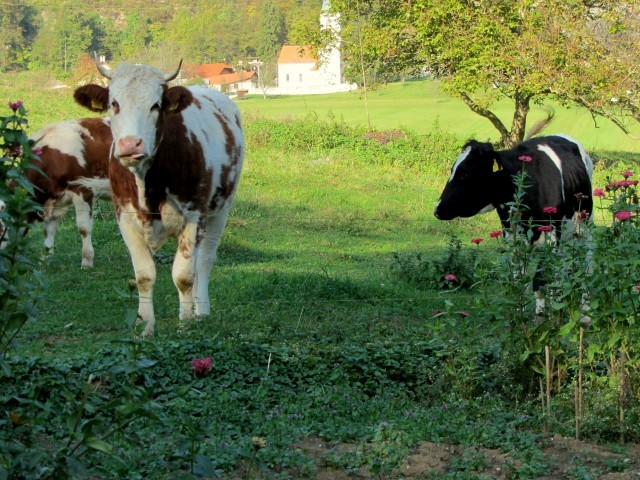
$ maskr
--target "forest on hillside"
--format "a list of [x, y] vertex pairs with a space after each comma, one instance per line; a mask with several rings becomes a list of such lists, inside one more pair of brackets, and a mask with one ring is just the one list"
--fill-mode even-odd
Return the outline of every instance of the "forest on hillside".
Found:
[[60, 79], [69, 78], [83, 56], [92, 51], [120, 61], [143, 61], [159, 65], [172, 64], [182, 57], [186, 63], [224, 62], [235, 66], [255, 56], [266, 62], [274, 61], [282, 44], [296, 42], [296, 33], [310, 29], [317, 25], [322, 4], [320, 0], [117, 0], [106, 2], [99, 0], [11, 0], [0, 4], [0, 42], [6, 48], [0, 49], [0, 73], [46, 69]]

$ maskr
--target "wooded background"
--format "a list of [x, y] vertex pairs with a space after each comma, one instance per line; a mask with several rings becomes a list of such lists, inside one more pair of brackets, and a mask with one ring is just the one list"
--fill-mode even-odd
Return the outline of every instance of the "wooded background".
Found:
[[117, 0], [108, 3], [97, 0], [71, 0], [67, 1], [39, 0], [13, 1], [0, 4], [0, 42], [4, 47], [0, 52], [0, 72], [47, 68], [59, 78], [69, 77], [83, 55], [94, 50], [110, 59], [143, 61], [154, 64], [174, 63], [181, 57], [187, 63], [225, 62], [235, 67], [239, 61], [258, 56], [265, 61], [274, 61], [282, 44], [294, 41], [293, 32], [317, 24], [322, 3], [318, 0], [182, 0], [175, 1]]

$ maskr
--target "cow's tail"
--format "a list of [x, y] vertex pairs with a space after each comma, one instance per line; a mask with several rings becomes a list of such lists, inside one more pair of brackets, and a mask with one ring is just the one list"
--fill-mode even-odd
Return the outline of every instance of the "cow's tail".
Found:
[[555, 112], [551, 107], [547, 107], [547, 118], [540, 120], [533, 125], [529, 131], [525, 134], [525, 140], [527, 140], [542, 132], [551, 122], [553, 120]]
[[96, 199], [101, 198], [108, 199], [112, 199], [112, 190], [108, 179], [101, 178], [79, 177], [78, 179], [73, 181], [69, 182], [69, 184], [90, 189], [93, 193]]

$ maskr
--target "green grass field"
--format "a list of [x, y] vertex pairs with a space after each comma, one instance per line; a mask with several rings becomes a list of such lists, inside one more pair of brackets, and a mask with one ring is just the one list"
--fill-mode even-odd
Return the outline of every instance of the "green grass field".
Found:
[[[480, 140], [497, 141], [497, 133], [489, 121], [471, 112], [462, 101], [448, 96], [440, 91], [438, 81], [421, 80], [393, 84], [369, 93], [369, 106], [372, 127], [376, 130], [384, 130], [402, 128], [421, 133], [428, 133], [436, 123], [444, 130], [465, 139], [473, 137]], [[359, 91], [340, 94], [278, 98], [264, 100], [261, 96], [250, 96], [245, 100], [238, 102], [243, 113], [282, 119], [313, 114], [323, 118], [330, 114], [352, 125], [367, 125], [364, 97]], [[605, 119], [593, 120], [585, 109], [566, 108], [552, 102], [545, 102], [545, 107], [553, 107], [556, 117], [544, 133], [565, 133], [582, 142], [588, 150], [640, 152], [640, 125], [636, 121], [629, 126], [636, 139], [626, 135]], [[512, 107], [507, 100], [498, 103], [495, 111], [506, 125], [510, 127], [510, 119], [513, 112]], [[529, 115], [529, 125], [546, 116], [546, 109], [534, 105]]]
[[[443, 93], [439, 87], [439, 82], [431, 80], [417, 80], [383, 86], [369, 93], [368, 97], [372, 129], [385, 130], [401, 128], [423, 134], [432, 130], [436, 124], [441, 128], [464, 139], [471, 138], [493, 141], [497, 140], [497, 133], [489, 121], [471, 112], [464, 103]], [[289, 96], [263, 99], [261, 95], [252, 95], [238, 103], [245, 116], [261, 116], [283, 120], [303, 117], [310, 114], [324, 120], [331, 116], [348, 124], [366, 126], [367, 120], [364, 97], [360, 91], [327, 95]], [[593, 119], [586, 110], [578, 108], [567, 108], [552, 102], [545, 102], [544, 106], [533, 106], [529, 118], [529, 125], [546, 116], [546, 107], [553, 107], [556, 117], [545, 133], [565, 133], [582, 142], [588, 150], [600, 152], [640, 152], [640, 124], [634, 121], [628, 125], [633, 136], [627, 136], [610, 122], [601, 118]], [[30, 111], [31, 124], [34, 130], [48, 123], [64, 119], [86, 116], [90, 113], [75, 104], [72, 99], [72, 88], [51, 88], [54, 83], [52, 79], [42, 75], [35, 76], [31, 74], [7, 75], [0, 76], [0, 98], [4, 103], [21, 99]], [[513, 107], [505, 100], [498, 103], [495, 112], [509, 126]]]
[[[425, 288], [396, 273], [394, 253], [442, 259], [452, 234], [470, 251], [470, 238], [485, 237], [482, 252], [496, 254], [488, 233], [499, 227], [496, 214], [451, 222], [438, 222], [431, 213], [462, 141], [469, 137], [496, 139], [487, 122], [469, 112], [463, 104], [438, 92], [436, 81], [397, 83], [370, 95], [371, 120], [376, 130], [403, 129], [415, 133], [420, 150], [407, 141], [381, 146], [360, 143], [365, 119], [363, 100], [358, 93], [263, 99], [255, 95], [238, 102], [245, 117], [248, 151], [243, 176], [211, 279], [212, 316], [193, 322], [178, 322], [178, 297], [170, 276], [175, 242], [170, 242], [157, 254], [158, 282], [154, 293], [157, 337], [150, 341], [132, 340], [132, 328], [127, 321], [138, 302], [127, 286], [134, 273], [108, 202], [97, 203], [94, 236], [95, 268], [80, 270], [80, 243], [71, 214], [63, 218], [54, 253], [44, 267], [47, 288], [36, 318], [18, 336], [11, 365], [16, 375], [5, 383], [8, 393], [1, 399], [15, 411], [39, 411], [32, 434], [0, 418], [0, 443], [13, 433], [26, 452], [22, 462], [45, 466], [66, 455], [91, 467], [91, 478], [250, 478], [255, 479], [346, 478], [598, 478], [605, 473], [618, 480], [638, 474], [638, 445], [599, 446], [578, 442], [560, 456], [554, 443], [573, 434], [571, 386], [557, 392], [555, 417], [540, 414], [536, 379], [518, 362], [518, 353], [503, 344], [509, 326], [483, 311], [493, 298], [491, 289], [450, 291]], [[598, 160], [597, 183], [625, 168], [638, 170], [639, 144], [603, 120], [596, 130], [588, 113], [558, 108], [550, 131], [562, 131], [584, 142]], [[71, 89], [46, 90], [30, 77], [0, 78], [0, 99], [25, 101], [32, 131], [52, 121], [87, 115], [71, 101]], [[619, 441], [615, 388], [593, 383], [584, 437], [605, 443]], [[274, 130], [321, 137], [332, 129], [350, 141], [334, 149], [303, 145], [288, 149], [272, 138], [266, 119], [277, 119]], [[401, 473], [427, 445], [456, 445], [428, 455], [427, 465], [438, 458], [448, 458], [438, 469]], [[111, 444], [112, 453], [64, 449], [78, 439], [82, 429]], [[81, 430], [70, 427], [90, 374], [99, 379], [87, 402]], [[207, 379], [194, 378], [190, 363], [194, 357], [212, 357], [214, 367]], [[638, 440], [638, 409], [629, 409], [627, 439]], [[40, 249], [43, 234], [37, 225], [28, 237], [33, 249]], [[251, 438], [264, 437], [268, 446], [257, 449]]]

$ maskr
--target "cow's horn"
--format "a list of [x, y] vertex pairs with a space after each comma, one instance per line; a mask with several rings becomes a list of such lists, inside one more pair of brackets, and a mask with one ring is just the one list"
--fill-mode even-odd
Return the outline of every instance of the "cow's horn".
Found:
[[104, 66], [101, 62], [96, 52], [94, 50], [94, 60], [96, 64], [98, 71], [105, 77], [109, 79], [111, 79], [112, 75], [112, 70]]
[[168, 82], [176, 78], [178, 75], [181, 68], [182, 63], [182, 59], [181, 59], [177, 68], [175, 71], [169, 74], [166, 74], [165, 79], [166, 82]]

